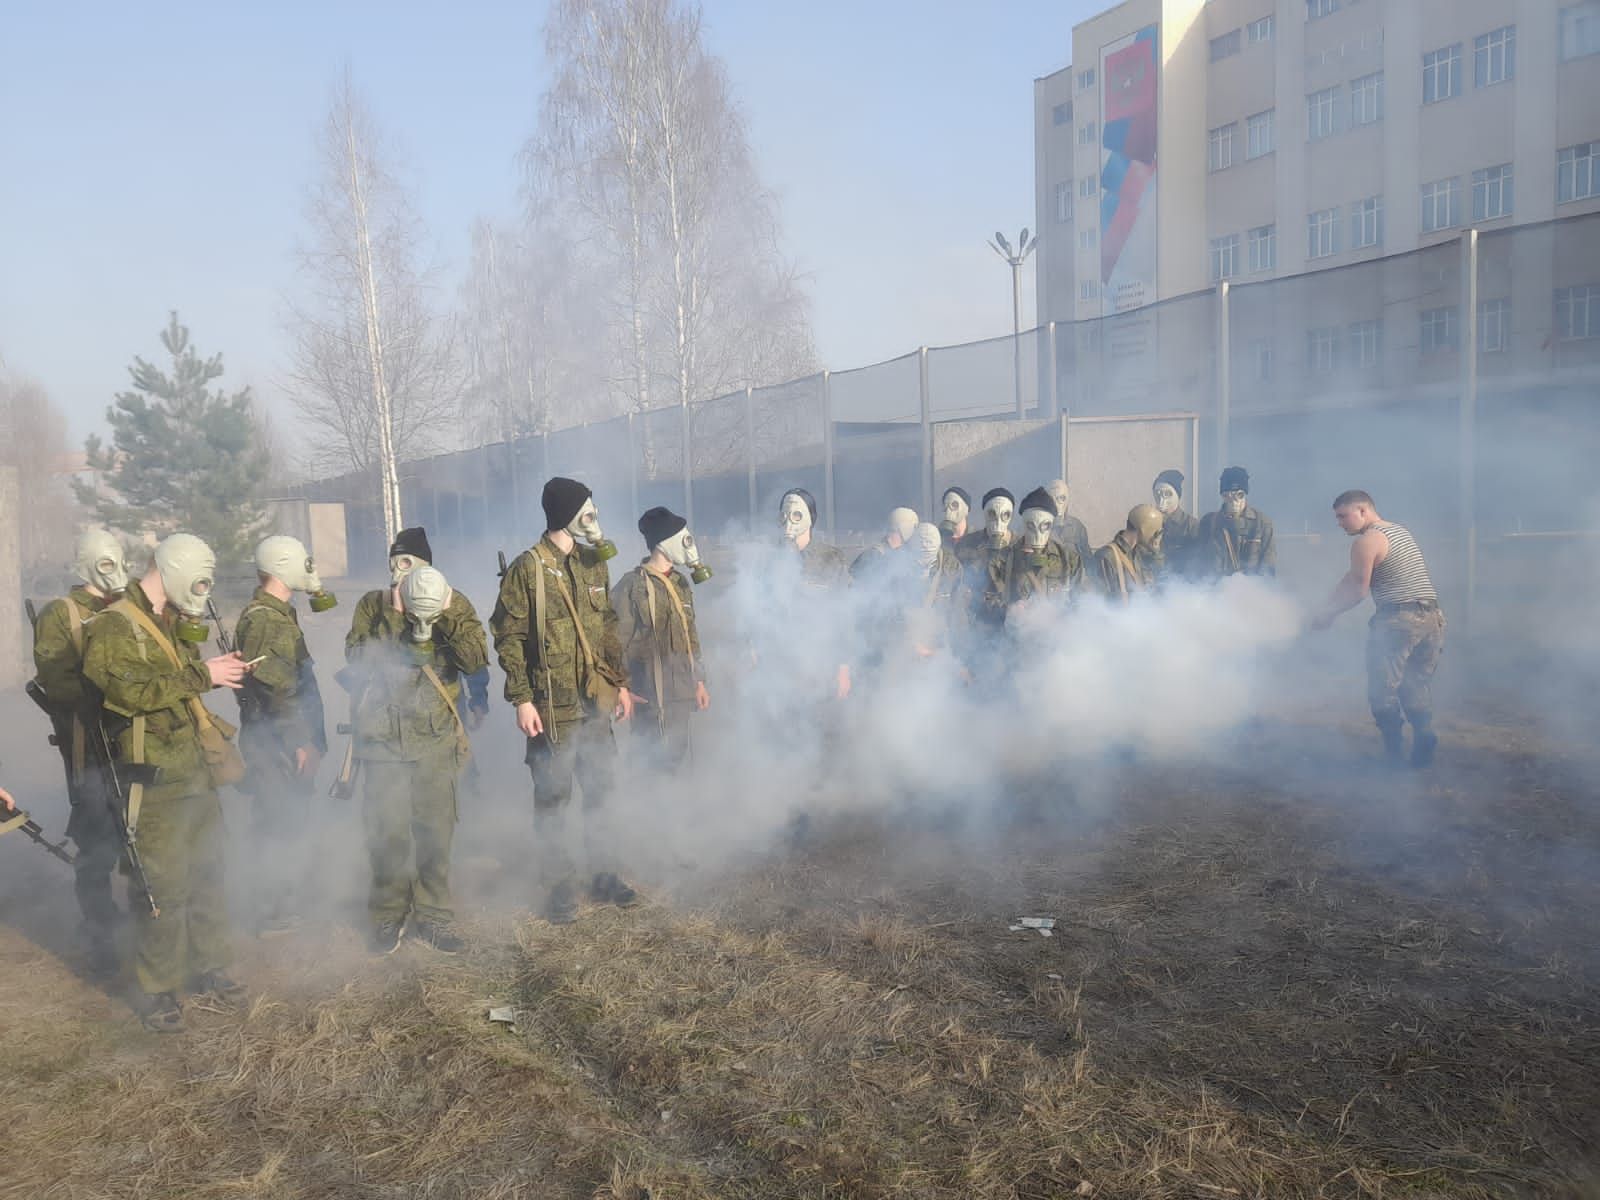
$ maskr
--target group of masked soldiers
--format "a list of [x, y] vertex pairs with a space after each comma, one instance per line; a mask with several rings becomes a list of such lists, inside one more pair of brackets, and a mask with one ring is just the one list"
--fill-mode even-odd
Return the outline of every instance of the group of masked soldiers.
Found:
[[[461, 949], [449, 881], [459, 781], [472, 753], [467, 723], [482, 720], [491, 636], [530, 772], [545, 917], [571, 921], [580, 903], [631, 905], [637, 897], [613, 855], [605, 808], [618, 766], [613, 724], [647, 712], [634, 726], [636, 749], [649, 768], [671, 773], [686, 761], [692, 715], [711, 706], [691, 585], [711, 577], [684, 517], [653, 507], [637, 521], [647, 556], [613, 583], [608, 561], [617, 555], [586, 484], [555, 476], [543, 487], [544, 535], [503, 568], [487, 635], [472, 603], [437, 570], [424, 529], [402, 529], [389, 547], [390, 585], [364, 594], [354, 608], [338, 680], [349, 696], [349, 740], [332, 795], [359, 797], [369, 865], [368, 936], [374, 953], [392, 953], [408, 936], [445, 953]], [[185, 997], [203, 994], [236, 1005], [246, 994], [230, 967], [219, 788], [235, 784], [248, 794], [258, 859], [257, 907], [266, 924], [289, 922], [312, 881], [305, 835], [316, 774], [328, 747], [322, 697], [293, 596], [302, 592], [314, 614], [334, 606], [303, 543], [275, 534], [256, 547], [257, 589], [238, 617], [232, 645], [218, 624], [222, 653], [202, 659], [216, 563], [204, 541], [180, 532], [156, 545], [148, 571], [131, 581], [120, 542], [105, 530], [88, 530], [77, 547], [78, 584], [35, 618], [36, 699], [48, 710], [67, 773], [78, 898], [95, 963], [108, 972], [117, 966], [112, 873], [120, 861], [130, 877], [134, 967], [145, 1025], [160, 1032], [182, 1029]], [[1275, 572], [1272, 522], [1247, 504], [1248, 475], [1232, 466], [1221, 474], [1219, 508], [1197, 520], [1181, 509], [1182, 474], [1164, 470], [1109, 543], [1092, 551], [1062, 480], [1026, 493], [1019, 508], [1004, 487], [982, 496], [983, 527], [971, 527], [971, 496], [959, 486], [944, 491], [941, 526], [895, 508], [885, 537], [851, 561], [815, 536], [817, 502], [800, 487], [783, 493], [778, 513], [797, 602], [845, 586], [885, 600], [873, 610], [904, 632], [898, 642], [915, 657], [964, 652], [1020, 610], [1096, 592], [1118, 604], [1173, 580]], [[1389, 690], [1372, 702], [1386, 741], [1403, 708], [1431, 757], [1433, 735], [1420, 716], [1443, 628], [1419, 608], [1387, 621]], [[1422, 562], [1403, 528], [1380, 521], [1368, 505], [1337, 509], [1346, 530], [1361, 537], [1365, 576], [1336, 593], [1326, 620], [1371, 591], [1404, 599]], [[851, 651], [812, 653], [817, 698], [847, 699], [852, 691]], [[236, 692], [242, 730], [236, 731], [201, 701], [218, 686]], [[567, 835], [574, 819], [582, 826], [580, 851]], [[0, 792], [0, 817], [15, 808]]]

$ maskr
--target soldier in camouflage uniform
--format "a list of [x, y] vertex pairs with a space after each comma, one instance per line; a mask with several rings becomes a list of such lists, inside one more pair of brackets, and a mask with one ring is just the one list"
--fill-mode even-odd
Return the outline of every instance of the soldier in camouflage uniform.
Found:
[[985, 528], [969, 537], [983, 537], [982, 550], [963, 559], [968, 576], [967, 588], [973, 604], [973, 621], [976, 629], [993, 631], [1003, 627], [1007, 607], [1012, 596], [1013, 536], [1011, 525], [1014, 513], [1015, 498], [1009, 490], [999, 487], [988, 490], [981, 504], [985, 515]]
[[1272, 521], [1248, 505], [1249, 478], [1244, 468], [1235, 466], [1224, 469], [1220, 478], [1221, 507], [1201, 519], [1192, 561], [1197, 574], [1217, 578], [1237, 574], [1275, 576], [1276, 554]]
[[261, 659], [239, 692], [240, 748], [249, 771], [242, 789], [252, 796], [251, 817], [257, 852], [257, 919], [263, 931], [290, 926], [296, 918], [295, 904], [310, 883], [309, 838], [312, 789], [320, 762], [327, 751], [324, 709], [314, 668], [292, 599], [294, 591], [308, 592], [314, 613], [333, 608], [335, 599], [323, 589], [310, 554], [297, 538], [276, 534], [260, 541], [255, 553], [259, 587], [236, 621], [235, 646], [246, 662]]
[[457, 780], [470, 752], [457, 708], [462, 677], [481, 670], [487, 662], [486, 636], [472, 603], [429, 564], [425, 534], [419, 529], [403, 531], [391, 551], [392, 588], [367, 592], [357, 604], [346, 643], [355, 757], [364, 776], [363, 813], [372, 878], [369, 899], [372, 951], [385, 954], [395, 951], [406, 932], [441, 951], [456, 952], [464, 944], [454, 929], [449, 882], [450, 853], [457, 816]]
[[55, 741], [64, 761], [71, 812], [66, 833], [76, 842], [75, 890], [95, 970], [108, 973], [116, 965], [114, 929], [121, 915], [112, 895], [111, 876], [122, 851], [121, 837], [112, 814], [97, 727], [101, 696], [82, 676], [85, 622], [123, 592], [128, 582], [123, 550], [115, 537], [103, 529], [89, 529], [79, 538], [75, 566], [80, 581], [66, 596], [49, 602], [39, 614], [33, 632], [36, 679], [52, 708], [51, 720]]
[[618, 620], [618, 639], [629, 679], [647, 682], [653, 713], [633, 722], [633, 737], [647, 743], [652, 768], [671, 771], [683, 764], [688, 752], [691, 713], [706, 711], [710, 706], [690, 581], [678, 568], [690, 569], [696, 582], [710, 578], [710, 570], [703, 565], [685, 519], [661, 506], [646, 511], [637, 523], [650, 555], [637, 567], [623, 575], [611, 592], [611, 603]]
[[1087, 531], [1082, 521], [1068, 512], [1070, 490], [1064, 479], [1055, 479], [1046, 488], [1054, 504], [1054, 519], [1051, 532], [1053, 540], [1076, 551], [1080, 562], [1087, 562], [1092, 552]]
[[1181, 578], [1190, 574], [1190, 562], [1200, 541], [1200, 520], [1182, 508], [1181, 500], [1184, 477], [1180, 470], [1168, 469], [1157, 475], [1152, 486], [1153, 503], [1163, 516], [1163, 527], [1160, 560], [1156, 566], [1159, 578]]
[[1012, 546], [1008, 571], [1010, 590], [1007, 605], [1007, 618], [1021, 607], [1045, 600], [1074, 604], [1084, 588], [1084, 564], [1076, 548], [1053, 535], [1058, 502], [1045, 489], [1035, 488], [1022, 501], [1023, 538]]
[[[828, 592], [849, 585], [850, 575], [844, 556], [838, 549], [817, 539], [814, 532], [818, 509], [814, 497], [805, 489], [796, 488], [786, 491], [780, 502], [780, 521], [785, 545], [797, 552], [801, 593], [810, 602], [819, 602]], [[833, 691], [835, 698], [842, 700], [849, 698], [852, 686], [851, 668], [845, 656], [826, 646], [823, 652], [839, 660], [833, 667]]]
[[245, 990], [226, 973], [230, 955], [223, 871], [224, 842], [221, 806], [201, 744], [202, 726], [211, 721], [199, 698], [216, 686], [239, 688], [247, 669], [237, 653], [200, 660], [197, 644], [206, 637], [205, 602], [210, 593], [216, 558], [202, 540], [179, 532], [156, 547], [153, 567], [116, 602], [86, 623], [83, 675], [102, 694], [103, 720], [114, 729], [118, 772], [129, 793], [128, 825], [135, 831], [145, 872], [160, 913], [135, 905], [135, 969], [144, 1000], [141, 1013], [147, 1026], [163, 1033], [182, 1029], [181, 994], [188, 988], [237, 1004]]
[[1140, 504], [1130, 510], [1125, 527], [1105, 546], [1095, 552], [1094, 560], [1100, 589], [1113, 603], [1126, 605], [1134, 595], [1152, 590], [1156, 584], [1162, 559], [1163, 515], [1154, 505]]
[[637, 895], [611, 866], [607, 832], [602, 826], [601, 809], [614, 783], [616, 749], [610, 722], [631, 718], [636, 698], [629, 690], [606, 563], [616, 547], [603, 536], [589, 487], [575, 480], [557, 476], [546, 483], [541, 498], [548, 528], [538, 544], [520, 554], [506, 570], [490, 625], [505, 678], [505, 697], [515, 707], [517, 725], [527, 739], [526, 758], [534, 784], [535, 827], [540, 841], [543, 875], [550, 887], [544, 913], [555, 922], [571, 921], [576, 912], [578, 870], [562, 835], [575, 780], [582, 786], [584, 833], [590, 868], [588, 897], [598, 903], [631, 904]]
[[943, 516], [939, 524], [943, 547], [953, 553], [964, 569], [969, 567], [974, 559], [981, 556], [987, 542], [982, 529], [969, 530], [971, 495], [961, 486], [951, 486], [945, 490], [941, 500]]
[[850, 564], [851, 581], [859, 582], [872, 578], [875, 571], [884, 567], [890, 560], [888, 556], [907, 544], [918, 523], [917, 513], [908, 508], [898, 507], [889, 512], [888, 529], [883, 539], [862, 551]]
[[970, 627], [971, 603], [965, 592], [965, 571], [952, 549], [944, 545], [940, 529], [927, 522], [916, 527], [908, 552], [913, 553], [915, 570], [908, 572], [903, 615], [908, 644], [917, 658], [931, 658], [942, 650], [964, 655]]

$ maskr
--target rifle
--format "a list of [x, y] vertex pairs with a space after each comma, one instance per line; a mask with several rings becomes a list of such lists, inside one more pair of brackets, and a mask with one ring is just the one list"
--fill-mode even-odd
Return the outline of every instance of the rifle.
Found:
[[508, 571], [508, 564], [504, 550], [497, 550], [498, 568], [498, 578], [503, 581]]
[[[125, 855], [130, 869], [149, 906], [153, 918], [160, 917], [160, 910], [143, 866], [137, 847], [137, 830], [127, 819], [127, 795], [117, 770], [115, 752], [103, 719], [95, 722], [104, 758], [104, 767], [111, 786], [106, 801], [116, 827], [123, 842]], [[146, 785], [155, 782], [159, 772], [146, 766], [137, 768], [151, 775]]]
[[24, 608], [30, 622], [30, 625], [36, 628], [38, 618], [35, 606], [31, 598], [24, 599]]
[[23, 810], [17, 809], [8, 816], [0, 816], [0, 835], [16, 830], [20, 831], [55, 857], [70, 866], [74, 865], [76, 861], [75, 855], [65, 849], [65, 842], [55, 843], [48, 840], [43, 834], [42, 828]]
[[[336, 734], [349, 737], [340, 770], [330, 788], [329, 794], [331, 798], [343, 801], [351, 800], [355, 795], [360, 761], [354, 757], [353, 723], [341, 722], [336, 725]], [[336, 673], [335, 678], [350, 696], [350, 710], [353, 718], [364, 684], [359, 681], [351, 666], [347, 665]]]
[[235, 652], [236, 648], [227, 632], [211, 597], [208, 595], [206, 602], [206, 611], [208, 616], [216, 625], [218, 645], [224, 654], [231, 654]]

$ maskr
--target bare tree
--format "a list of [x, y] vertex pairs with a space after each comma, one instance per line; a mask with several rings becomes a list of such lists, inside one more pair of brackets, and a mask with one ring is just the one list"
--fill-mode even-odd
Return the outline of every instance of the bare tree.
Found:
[[705, 49], [698, 10], [673, 0], [555, 0], [548, 20], [545, 45], [556, 75], [544, 103], [541, 126], [526, 152], [530, 210], [561, 212], [577, 251], [575, 284], [597, 293], [603, 323], [600, 339], [629, 370], [598, 382], [612, 394], [616, 411], [644, 412], [661, 402], [685, 405], [807, 371], [814, 358], [804, 293], [779, 249], [774, 203], [760, 184], [722, 64]]
[[0, 374], [0, 464], [16, 468], [18, 488], [17, 526], [20, 560], [25, 577], [47, 574], [70, 564], [77, 525], [82, 515], [74, 500], [66, 471], [71, 453], [65, 418], [41, 386], [33, 380]]
[[319, 140], [321, 170], [309, 200], [310, 245], [302, 254], [305, 272], [312, 281], [311, 298], [294, 312], [295, 359], [289, 389], [296, 410], [312, 433], [311, 457], [324, 469], [375, 472], [380, 490], [386, 535], [391, 540], [402, 523], [398, 464], [431, 449], [458, 414], [462, 383], [451, 324], [433, 310], [429, 276], [419, 264], [422, 231], [401, 183], [387, 165], [381, 137], [346, 73], [337, 90]]

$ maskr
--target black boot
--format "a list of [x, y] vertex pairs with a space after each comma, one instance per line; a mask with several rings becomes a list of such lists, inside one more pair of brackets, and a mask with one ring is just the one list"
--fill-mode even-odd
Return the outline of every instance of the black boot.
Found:
[[1431, 715], [1412, 718], [1412, 746], [1411, 763], [1413, 767], [1426, 768], [1433, 764], [1438, 738], [1431, 725]]
[[1378, 720], [1377, 725], [1382, 736], [1386, 760], [1393, 765], [1400, 765], [1404, 759], [1403, 719], [1397, 716]]

